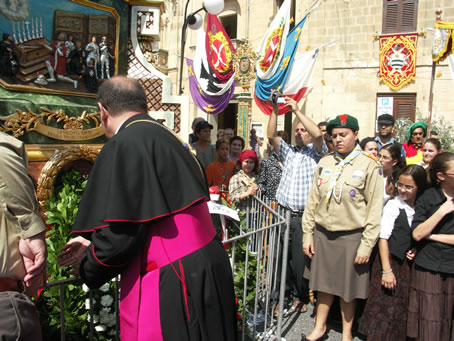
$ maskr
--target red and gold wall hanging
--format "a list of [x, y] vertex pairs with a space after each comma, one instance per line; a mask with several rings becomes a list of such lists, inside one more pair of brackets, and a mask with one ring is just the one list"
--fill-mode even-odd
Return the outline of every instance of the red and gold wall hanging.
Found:
[[416, 49], [418, 34], [410, 34], [386, 36], [382, 36], [379, 38], [380, 44], [380, 62], [379, 79], [389, 86], [392, 90], [398, 90], [411, 81], [415, 79], [416, 73]]

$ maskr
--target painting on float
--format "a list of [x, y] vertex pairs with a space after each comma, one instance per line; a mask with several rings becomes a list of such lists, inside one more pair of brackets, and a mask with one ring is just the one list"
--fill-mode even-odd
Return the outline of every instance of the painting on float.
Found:
[[94, 96], [100, 84], [114, 75], [118, 67], [117, 61], [119, 29], [119, 18], [115, 9], [87, 0], [0, 0], [0, 30], [2, 37], [0, 44], [0, 85], [9, 90], [27, 91], [56, 94], [86, 96]]

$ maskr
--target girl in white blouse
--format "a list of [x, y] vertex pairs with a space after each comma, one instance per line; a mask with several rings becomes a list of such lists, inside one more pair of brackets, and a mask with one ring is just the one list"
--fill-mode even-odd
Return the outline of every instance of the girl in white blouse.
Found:
[[396, 184], [398, 196], [389, 200], [383, 209], [380, 234], [378, 243], [379, 253], [373, 264], [370, 290], [366, 307], [360, 320], [359, 331], [367, 336], [367, 340], [406, 340], [407, 313], [410, 273], [410, 266], [407, 260], [412, 260], [415, 255], [411, 249], [412, 240], [411, 233], [411, 225], [415, 211], [414, 207], [417, 196], [423, 192], [426, 186], [426, 172], [420, 165], [408, 165], [401, 171]]

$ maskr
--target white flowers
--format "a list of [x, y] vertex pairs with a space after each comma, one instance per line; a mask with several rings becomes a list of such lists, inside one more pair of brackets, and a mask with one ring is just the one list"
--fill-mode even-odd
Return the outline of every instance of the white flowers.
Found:
[[113, 297], [109, 295], [103, 295], [101, 298], [101, 305], [104, 307], [108, 307], [112, 305], [113, 301]]
[[103, 332], [107, 330], [107, 327], [104, 325], [97, 325], [96, 327], [95, 325], [95, 330], [98, 332]]
[[[98, 323], [99, 321], [99, 317], [98, 315], [94, 315], [93, 318], [93, 323]], [[91, 317], [89, 313], [87, 316], [87, 321], [90, 322], [91, 322]]]
[[[111, 288], [111, 282], [103, 284], [98, 290], [91, 291], [93, 293], [91, 301], [89, 297], [85, 299], [85, 309], [88, 310], [92, 309], [95, 314], [93, 316], [93, 320], [88, 313], [87, 320], [95, 325], [96, 332], [103, 333], [106, 335], [116, 335], [116, 327], [117, 317], [115, 313], [114, 298], [111, 293], [118, 288]], [[87, 294], [91, 290], [83, 283], [82, 288]]]
[[85, 309], [88, 310], [89, 310], [91, 305], [90, 303], [90, 299], [88, 298], [86, 298], [85, 301]]
[[102, 309], [100, 312], [100, 323], [104, 324], [110, 327], [114, 326], [116, 323], [115, 315], [112, 313], [110, 313], [111, 308], [102, 308]]
[[109, 283], [106, 283], [100, 287], [99, 290], [103, 292], [108, 292], [110, 290], [110, 286]]

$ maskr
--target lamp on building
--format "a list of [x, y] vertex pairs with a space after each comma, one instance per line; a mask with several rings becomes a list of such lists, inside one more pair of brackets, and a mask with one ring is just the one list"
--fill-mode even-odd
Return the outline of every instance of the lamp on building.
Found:
[[203, 3], [203, 7], [194, 12], [187, 15], [188, 6], [190, 1], [191, 0], [187, 0], [185, 7], [184, 16], [185, 19], [182, 27], [181, 44], [181, 56], [180, 60], [179, 81], [179, 95], [183, 94], [182, 87], [182, 77], [184, 57], [184, 51], [186, 40], [186, 33], [187, 27], [196, 30], [200, 28], [203, 24], [203, 20], [199, 12], [203, 10], [211, 14], [218, 14], [223, 10], [224, 6], [224, 0], [205, 0]]

